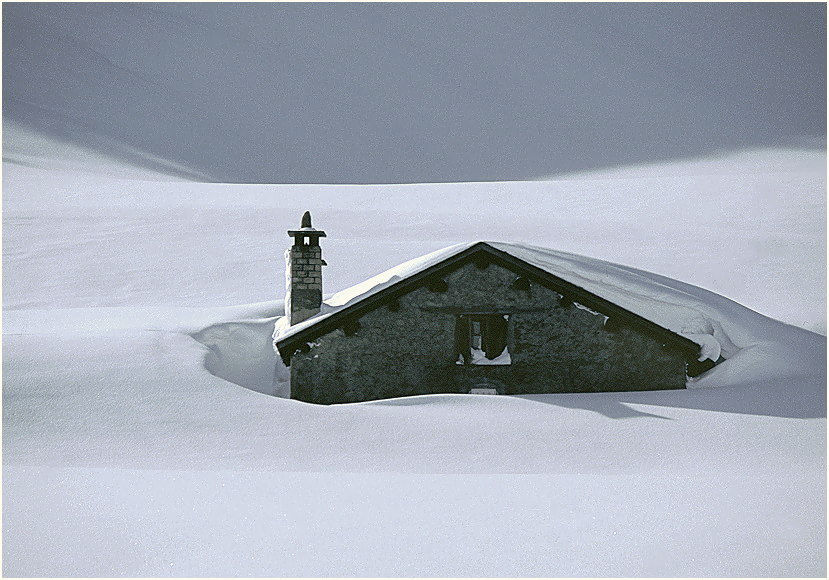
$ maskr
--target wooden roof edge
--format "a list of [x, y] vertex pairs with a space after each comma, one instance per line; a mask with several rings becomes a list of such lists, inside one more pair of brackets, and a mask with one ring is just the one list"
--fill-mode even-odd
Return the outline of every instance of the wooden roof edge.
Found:
[[662, 326], [526, 261], [481, 241], [423, 270], [396, 282], [371, 295], [359, 300], [355, 304], [344, 307], [319, 321], [296, 333], [283, 339], [275, 339], [275, 345], [287, 365], [292, 354], [300, 345], [341, 327], [344, 321], [361, 316], [398, 296], [406, 293], [425, 279], [445, 270], [449, 270], [473, 254], [484, 251], [492, 256], [545, 283], [544, 285], [608, 316], [618, 316], [633, 326], [638, 327], [647, 333], [657, 334], [666, 341], [696, 357], [701, 345]]

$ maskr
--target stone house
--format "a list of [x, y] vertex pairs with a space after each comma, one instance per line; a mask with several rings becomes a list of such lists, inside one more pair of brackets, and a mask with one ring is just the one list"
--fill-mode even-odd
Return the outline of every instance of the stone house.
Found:
[[307, 211], [299, 230], [288, 231], [295, 243], [286, 253], [286, 315], [276, 327], [274, 346], [290, 370], [292, 398], [308, 402], [330, 404], [434, 393], [524, 394], [683, 389], [688, 379], [714, 366], [712, 360], [698, 361], [701, 345], [578, 284], [578, 279], [545, 266], [543, 249], [517, 244], [482, 242], [454, 246], [406, 263], [322, 302], [322, 258], [319, 240], [326, 233], [313, 228]]

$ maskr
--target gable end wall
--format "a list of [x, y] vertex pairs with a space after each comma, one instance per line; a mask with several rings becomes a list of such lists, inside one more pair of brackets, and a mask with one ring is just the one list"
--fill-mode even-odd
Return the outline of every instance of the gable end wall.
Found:
[[[317, 403], [351, 402], [428, 393], [464, 393], [485, 378], [508, 394], [566, 392], [589, 392], [685, 388], [685, 363], [683, 354], [663, 348], [658, 340], [626, 327], [612, 333], [603, 329], [605, 317], [574, 306], [561, 307], [558, 293], [533, 283], [528, 291], [512, 287], [517, 274], [494, 263], [482, 269], [469, 262], [445, 277], [449, 289], [444, 292], [432, 292], [424, 286], [400, 297], [396, 311], [384, 305], [362, 316], [355, 333], [338, 329], [315, 339], [307, 352], [294, 353], [291, 363], [292, 398]], [[469, 310], [510, 312], [507, 340], [512, 363], [508, 366], [458, 365], [455, 338], [456, 312]]]

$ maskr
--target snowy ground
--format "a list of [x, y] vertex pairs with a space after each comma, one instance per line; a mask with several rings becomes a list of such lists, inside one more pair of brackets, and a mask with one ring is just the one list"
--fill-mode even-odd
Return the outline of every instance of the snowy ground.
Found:
[[[3, 233], [3, 571], [5, 576], [263, 576], [641, 576], [826, 576], [826, 443], [825, 338], [800, 328], [825, 333], [825, 155], [824, 151], [748, 151], [715, 159], [612, 171], [545, 182], [392, 186], [254, 186], [177, 182], [159, 177], [125, 180], [64, 165], [58, 170], [5, 163]], [[635, 266], [712, 290], [792, 326], [768, 320], [766, 350], [754, 348], [757, 366], [771, 375], [721, 376], [723, 387], [671, 392], [509, 397], [445, 395], [324, 408], [268, 395], [284, 393], [285, 370], [270, 356], [270, 332], [282, 305], [285, 234], [308, 208], [325, 231], [326, 291], [338, 290], [405, 260], [456, 242], [478, 239], [518, 240]]]

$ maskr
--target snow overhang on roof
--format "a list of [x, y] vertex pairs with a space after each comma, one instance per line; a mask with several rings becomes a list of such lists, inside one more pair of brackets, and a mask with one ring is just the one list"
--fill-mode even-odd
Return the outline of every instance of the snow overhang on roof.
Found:
[[709, 331], [710, 323], [701, 313], [702, 299], [692, 292], [703, 290], [655, 274], [587, 257], [519, 243], [481, 241], [453, 245], [401, 264], [363, 282], [335, 294], [325, 301], [319, 314], [293, 326], [285, 326], [285, 318], [279, 320], [274, 336], [276, 346], [286, 363], [297, 348], [321, 335], [331, 331], [377, 307], [428, 282], [431, 277], [442, 275], [481, 254], [493, 262], [513, 269], [607, 316], [619, 317], [632, 326], [651, 333], [691, 354], [695, 358], [717, 360], [720, 354], [719, 344]]

